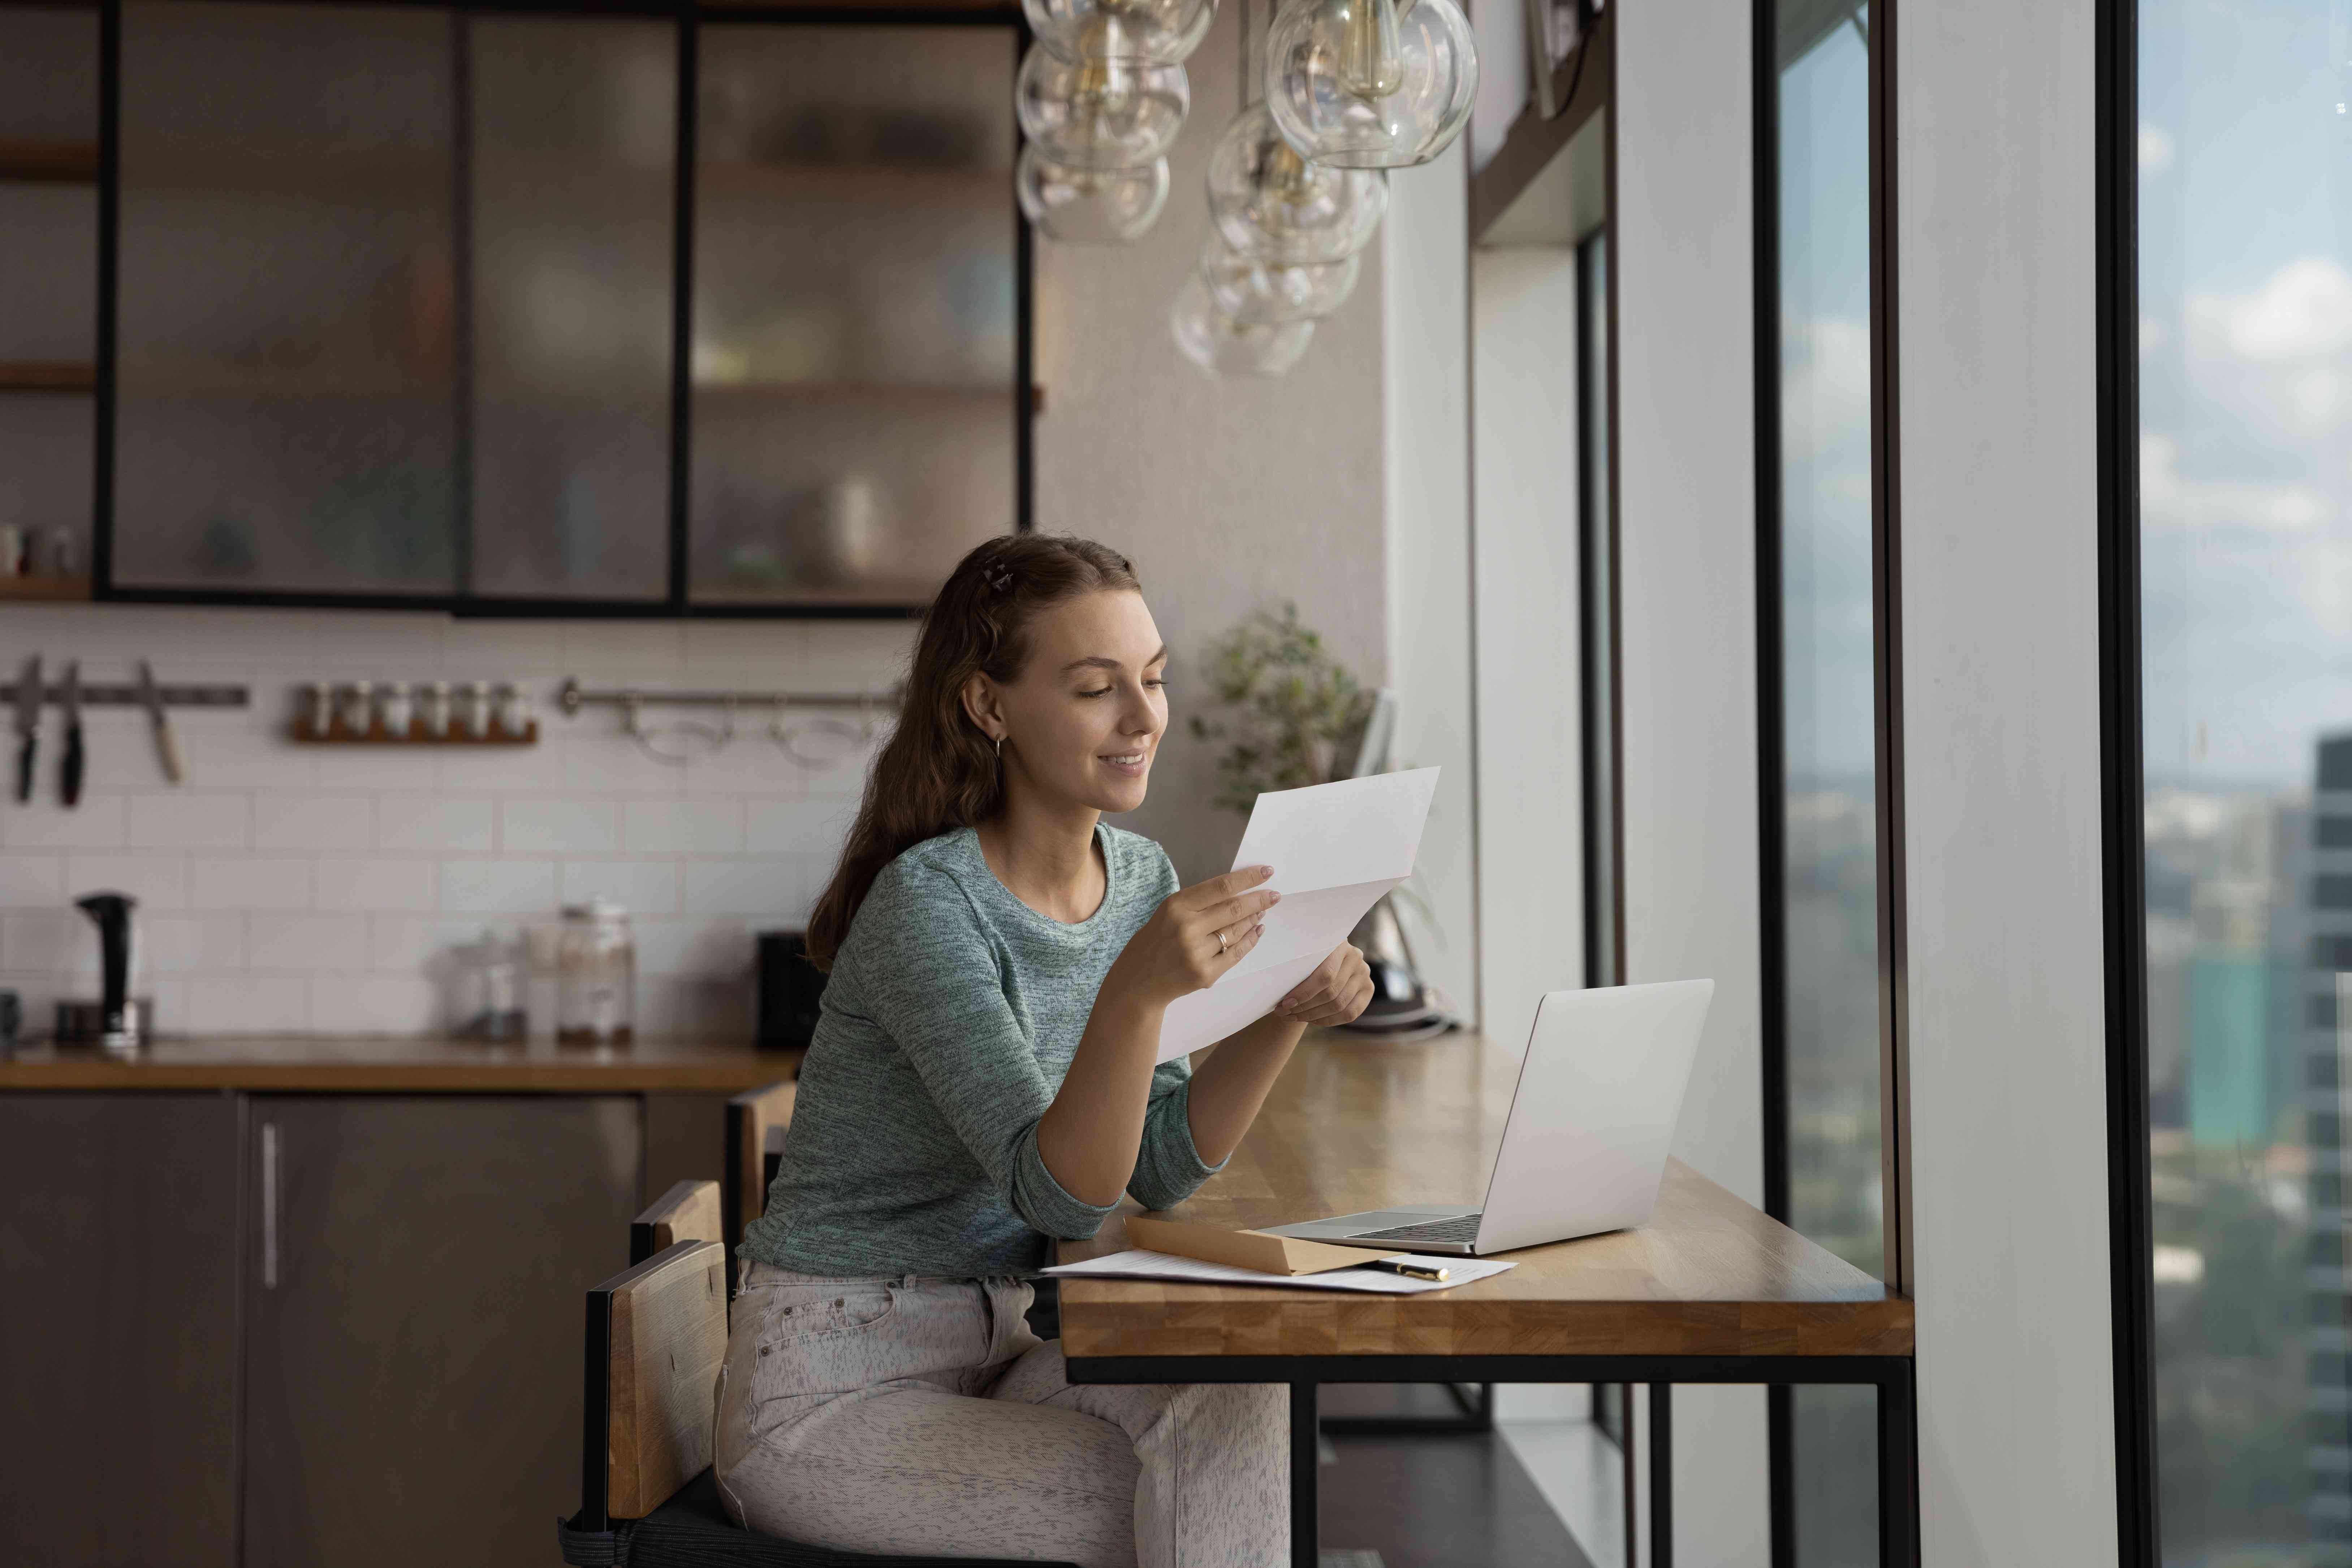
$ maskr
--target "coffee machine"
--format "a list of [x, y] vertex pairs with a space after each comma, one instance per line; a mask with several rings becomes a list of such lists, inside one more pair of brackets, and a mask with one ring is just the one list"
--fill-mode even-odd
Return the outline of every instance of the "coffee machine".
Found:
[[147, 1032], [152, 1011], [152, 999], [131, 997], [131, 917], [136, 900], [120, 892], [103, 891], [88, 895], [75, 901], [98, 928], [100, 948], [100, 997], [96, 1000], [60, 1000], [57, 1005], [55, 1040], [59, 1047], [94, 1045], [110, 1051], [127, 1052], [137, 1049]]

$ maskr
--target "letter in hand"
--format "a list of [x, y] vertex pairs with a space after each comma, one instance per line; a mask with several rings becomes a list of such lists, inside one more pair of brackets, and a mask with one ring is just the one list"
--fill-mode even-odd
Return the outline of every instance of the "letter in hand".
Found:
[[1362, 1014], [1375, 992], [1368, 963], [1357, 948], [1342, 942], [1313, 972], [1276, 1005], [1276, 1011], [1284, 1017], [1315, 1026], [1329, 1027], [1352, 1022]]
[[1258, 942], [1264, 915], [1282, 896], [1260, 886], [1273, 874], [1268, 867], [1248, 867], [1201, 882], [1170, 896], [1128, 944], [1104, 982], [1105, 994], [1118, 990], [1147, 1004], [1162, 1006], [1183, 995], [1207, 988], [1247, 954]]

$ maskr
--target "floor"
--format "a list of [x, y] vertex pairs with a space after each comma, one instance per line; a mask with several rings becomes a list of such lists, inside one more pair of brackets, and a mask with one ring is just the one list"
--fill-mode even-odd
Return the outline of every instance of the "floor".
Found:
[[[1502, 1432], [1464, 1434], [1326, 1436], [1320, 1482], [1321, 1561], [1329, 1568], [1593, 1568], [1550, 1501]], [[1327, 1415], [1446, 1415], [1455, 1410], [1441, 1388], [1342, 1384], [1322, 1390], [1322, 1409]]]

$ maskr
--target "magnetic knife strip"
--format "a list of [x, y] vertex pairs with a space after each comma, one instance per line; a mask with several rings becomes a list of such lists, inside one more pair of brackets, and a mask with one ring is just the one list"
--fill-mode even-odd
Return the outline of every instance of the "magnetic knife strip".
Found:
[[[236, 709], [250, 706], [249, 687], [243, 685], [189, 685], [157, 683], [157, 695], [165, 707]], [[79, 697], [83, 706], [145, 706], [140, 689], [135, 683], [83, 684]], [[64, 683], [43, 683], [40, 699], [44, 705], [62, 706], [66, 698]], [[16, 703], [18, 688], [15, 682], [0, 687], [0, 707], [12, 707]]]

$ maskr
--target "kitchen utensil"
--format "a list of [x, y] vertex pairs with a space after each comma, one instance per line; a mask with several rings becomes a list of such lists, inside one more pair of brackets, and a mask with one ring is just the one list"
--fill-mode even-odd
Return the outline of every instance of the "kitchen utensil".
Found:
[[99, 928], [101, 957], [101, 998], [95, 1004], [85, 1001], [61, 1001], [58, 1006], [57, 1037], [59, 1043], [95, 1043], [110, 1049], [135, 1049], [143, 1033], [152, 1004], [130, 997], [131, 959], [131, 915], [136, 901], [126, 895], [111, 891], [89, 894], [75, 901]]
[[148, 660], [142, 658], [139, 662], [139, 696], [148, 713], [162, 767], [168, 781], [176, 785], [184, 780], [184, 769], [179, 748]]
[[16, 798], [20, 804], [30, 801], [43, 691], [41, 678], [41, 658], [37, 654], [28, 658], [18, 676], [15, 727], [21, 739], [17, 762]]
[[68, 809], [77, 805], [82, 791], [85, 765], [79, 660], [68, 662], [63, 681], [64, 731], [60, 774], [60, 799]]

